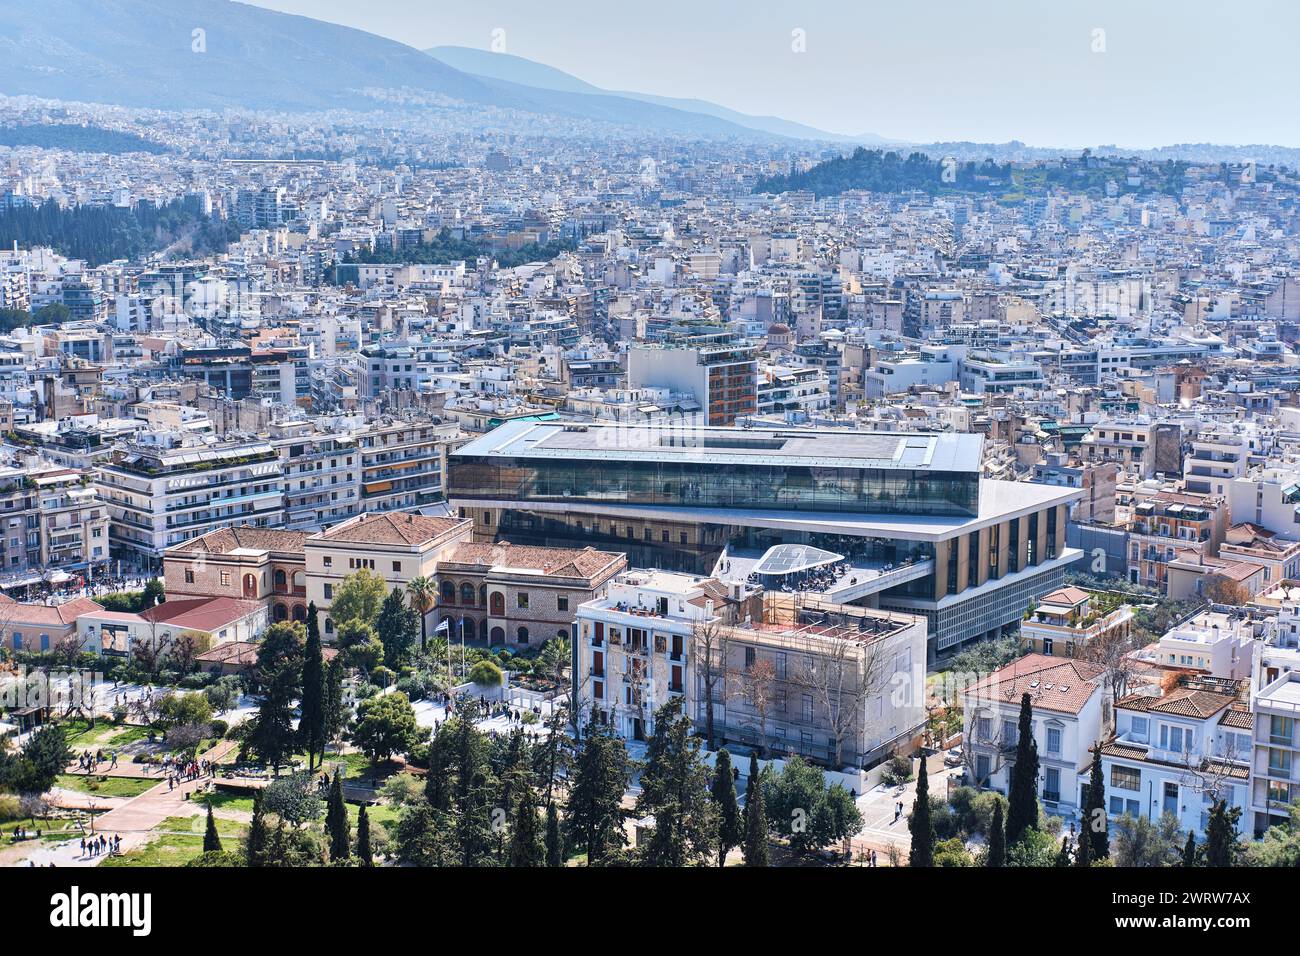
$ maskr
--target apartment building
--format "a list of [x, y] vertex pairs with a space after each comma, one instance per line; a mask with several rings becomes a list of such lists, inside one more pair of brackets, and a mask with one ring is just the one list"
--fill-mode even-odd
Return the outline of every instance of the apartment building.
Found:
[[1093, 750], [1110, 731], [1109, 695], [1104, 686], [1104, 667], [1090, 662], [1031, 653], [999, 668], [966, 688], [962, 694], [964, 759], [975, 786], [1008, 794], [1019, 737], [1019, 718], [1024, 694], [1029, 694], [1033, 713], [1032, 731], [1040, 763], [1038, 794], [1048, 812], [1077, 819], [1085, 802]]
[[1222, 498], [1165, 491], [1161, 491], [1135, 503], [1126, 526], [1129, 534], [1129, 551], [1128, 572], [1130, 581], [1164, 590], [1168, 566], [1181, 550], [1214, 556], [1223, 536], [1226, 520], [1226, 507]]
[[438, 618], [448, 622], [451, 635], [490, 644], [527, 647], [556, 637], [570, 639], [578, 606], [603, 596], [608, 582], [627, 567], [624, 554], [594, 550], [535, 547], [502, 543], [460, 543], [436, 563], [439, 595]]
[[353, 516], [361, 511], [361, 492], [362, 458], [355, 435], [346, 432], [321, 433], [308, 421], [272, 425], [269, 432], [271, 444], [277, 449], [284, 479], [285, 524], [287, 528], [310, 532]]
[[128, 443], [119, 455], [98, 468], [97, 488], [108, 509], [110, 544], [115, 556], [133, 560], [146, 570], [159, 568], [166, 548], [218, 528], [245, 525], [262, 528], [280, 527], [284, 520], [283, 478], [276, 449], [264, 440], [204, 444], [182, 444], [171, 447]]
[[1191, 830], [1203, 840], [1211, 806], [1216, 799], [1243, 810], [1239, 829], [1244, 830], [1252, 748], [1252, 712], [1240, 692], [1241, 682], [1205, 676], [1181, 676], [1173, 686], [1148, 686], [1116, 702], [1115, 734], [1102, 746], [1102, 767], [1106, 788], [1106, 808], [1112, 820], [1125, 814], [1155, 822], [1168, 813], [1175, 818], [1181, 831]]
[[1098, 423], [1079, 445], [1079, 453], [1086, 460], [1092, 462], [1114, 462], [1121, 472], [1143, 479], [1150, 478], [1158, 474], [1180, 474], [1183, 466], [1181, 455], [1181, 428], [1177, 423], [1153, 422], [1142, 419], [1122, 419]]
[[[1247, 438], [1239, 434], [1209, 432], [1191, 439], [1189, 452], [1184, 459], [1183, 473], [1185, 490], [1189, 492], [1211, 495], [1228, 499], [1230, 486], [1247, 474], [1250, 448]], [[1250, 520], [1248, 515], [1233, 516], [1233, 521]]]
[[1030, 652], [1047, 656], [1086, 657], [1090, 644], [1126, 640], [1131, 632], [1133, 609], [1117, 595], [1106, 592], [1092, 592], [1073, 585], [1050, 592], [1028, 611], [1021, 625], [1021, 642]]
[[458, 425], [415, 420], [411, 421], [381, 421], [356, 436], [360, 467], [361, 510], [369, 512], [406, 509], [426, 506], [444, 499], [447, 455], [462, 437]]
[[705, 411], [708, 425], [733, 425], [739, 419], [757, 412], [757, 346], [742, 342], [727, 334], [710, 337], [694, 337], [676, 344], [639, 344], [629, 348], [627, 380], [629, 388], [658, 387], [693, 395]]
[[1297, 631], [1300, 621], [1297, 605], [1288, 602], [1279, 615], [1275, 634], [1256, 653], [1251, 680], [1250, 707], [1253, 716], [1250, 791], [1248, 815], [1251, 830], [1257, 839], [1271, 826], [1289, 825], [1291, 808], [1300, 797], [1300, 645]]
[[0, 467], [0, 587], [7, 589], [23, 588], [42, 582], [62, 585], [74, 577], [92, 578], [109, 562], [109, 522], [107, 509], [83, 471], [39, 463]]

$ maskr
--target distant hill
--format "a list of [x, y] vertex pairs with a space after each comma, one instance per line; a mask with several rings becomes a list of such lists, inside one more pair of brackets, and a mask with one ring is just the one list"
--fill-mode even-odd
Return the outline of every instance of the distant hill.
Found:
[[0, 146], [27, 146], [83, 152], [124, 153], [132, 152], [159, 153], [168, 152], [165, 146], [132, 133], [98, 127], [73, 124], [54, 124], [44, 125], [28, 124], [13, 126], [0, 126]]
[[610, 95], [709, 116], [757, 131], [788, 138], [873, 144], [882, 144], [887, 141], [874, 134], [851, 136], [832, 133], [779, 117], [749, 115], [705, 100], [667, 97], [631, 91], [602, 89], [554, 67], [514, 55], [457, 46], [439, 46], [424, 51], [444, 63], [468, 74], [546, 90], [593, 95]]
[[42, 0], [38, 3], [8, 2], [0, 5], [0, 93], [168, 109], [204, 108], [309, 111], [339, 108], [370, 109], [395, 103], [394, 93], [426, 102], [488, 106], [709, 136], [756, 136], [755, 131], [719, 118], [612, 95], [536, 88], [503, 80], [472, 76], [408, 46], [355, 29], [225, 0]]

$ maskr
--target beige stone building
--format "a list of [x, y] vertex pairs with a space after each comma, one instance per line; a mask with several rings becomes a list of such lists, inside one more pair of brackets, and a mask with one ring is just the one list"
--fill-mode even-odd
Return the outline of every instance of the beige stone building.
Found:
[[164, 587], [169, 600], [184, 597], [228, 597], [259, 602], [267, 608], [271, 621], [306, 621], [307, 587], [304, 552], [305, 532], [238, 526], [213, 531], [167, 549], [163, 557]]

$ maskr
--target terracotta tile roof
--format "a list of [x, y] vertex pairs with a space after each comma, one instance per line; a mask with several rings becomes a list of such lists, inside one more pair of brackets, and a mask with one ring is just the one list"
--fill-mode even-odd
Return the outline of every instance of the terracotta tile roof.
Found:
[[1221, 726], [1249, 730], [1253, 729], [1254, 724], [1253, 715], [1250, 711], [1234, 707], [1227, 712], [1220, 720]]
[[302, 553], [304, 540], [307, 536], [305, 532], [239, 526], [212, 531], [169, 549], [178, 552], [203, 552], [217, 554], [225, 554], [240, 548], [259, 550]]
[[1052, 604], [1072, 607], [1088, 599], [1091, 595], [1086, 590], [1073, 586], [1067, 586], [1056, 590], [1046, 595], [1040, 600], [1040, 604]]
[[1101, 687], [1104, 668], [1091, 662], [1039, 654], [1029, 654], [999, 668], [966, 690], [966, 697], [985, 702], [1004, 701], [1018, 704], [1024, 694], [1029, 692], [1033, 708], [1077, 714]]
[[538, 570], [549, 576], [591, 578], [620, 565], [624, 557], [623, 553], [599, 551], [590, 547], [579, 549], [556, 548], [516, 545], [507, 542], [485, 543], [467, 543], [459, 544], [449, 555], [439, 561], [440, 571], [444, 564], [478, 565], [485, 568], [496, 567]]
[[56, 606], [37, 604], [23, 604], [9, 600], [3, 602], [6, 606], [4, 613], [5, 623], [8, 628], [27, 626], [45, 626], [58, 627], [73, 624], [80, 615], [104, 610], [101, 605], [89, 598], [80, 597]]
[[262, 606], [259, 602], [226, 597], [211, 597], [213, 598], [172, 599], [136, 615], [140, 620], [187, 629], [209, 632], [219, 629], [260, 610]]
[[1197, 688], [1175, 687], [1161, 697], [1141, 695], [1131, 695], [1118, 701], [1117, 707], [1125, 709], [1159, 713], [1201, 719], [1212, 717], [1236, 700], [1236, 696]]
[[[1178, 762], [1155, 759], [1151, 757], [1147, 748], [1139, 745], [1122, 743], [1113, 738], [1101, 746], [1101, 755], [1137, 762], [1172, 767], [1184, 767], [1185, 765]], [[1235, 779], [1249, 779], [1249, 767], [1217, 759], [1203, 759], [1197, 768], [1201, 772], [1216, 774]]]
[[468, 523], [470, 519], [426, 516], [407, 512], [391, 513], [367, 513], [313, 536], [321, 540], [373, 544], [421, 544]]

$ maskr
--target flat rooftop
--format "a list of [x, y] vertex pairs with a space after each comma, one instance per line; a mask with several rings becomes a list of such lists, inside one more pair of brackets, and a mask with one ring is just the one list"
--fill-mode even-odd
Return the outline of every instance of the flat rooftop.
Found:
[[720, 464], [785, 466], [792, 465], [873, 469], [926, 470], [979, 473], [983, 436], [961, 433], [923, 434], [859, 432], [836, 429], [774, 429], [690, 426], [567, 425], [563, 423], [510, 421], [455, 451], [453, 457], [506, 457], [600, 461], [678, 461], [694, 458]]

